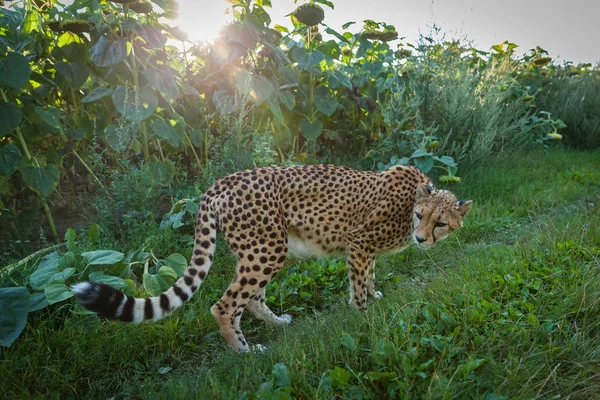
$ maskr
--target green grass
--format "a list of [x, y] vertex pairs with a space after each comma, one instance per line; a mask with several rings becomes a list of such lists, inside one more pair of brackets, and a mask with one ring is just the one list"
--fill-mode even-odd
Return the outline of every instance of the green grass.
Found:
[[[291, 311], [296, 323], [286, 328], [271, 328], [245, 314], [242, 322], [249, 342], [267, 344], [267, 354], [234, 354], [226, 346], [209, 311], [210, 305], [218, 298], [232, 276], [232, 258], [223, 251], [201, 290], [187, 306], [162, 322], [137, 326], [108, 322], [84, 314], [72, 301], [31, 314], [25, 332], [9, 349], [0, 349], [0, 397], [121, 398], [215, 399], [242, 398], [280, 399], [291, 398], [457, 398], [510, 399], [555, 398], [593, 399], [600, 391], [600, 164], [600, 152], [536, 151], [492, 158], [471, 171], [463, 171], [463, 184], [453, 188], [462, 198], [476, 201], [462, 231], [426, 252], [411, 248], [400, 254], [378, 258], [376, 272], [377, 284], [385, 298], [369, 305], [369, 315], [363, 315], [348, 307], [342, 260], [290, 261], [290, 269], [279, 274], [270, 291], [272, 308], [278, 312]], [[177, 244], [177, 235], [149, 227], [121, 243], [111, 243], [117, 249], [134, 249], [144, 242], [189, 256], [189, 250]]]

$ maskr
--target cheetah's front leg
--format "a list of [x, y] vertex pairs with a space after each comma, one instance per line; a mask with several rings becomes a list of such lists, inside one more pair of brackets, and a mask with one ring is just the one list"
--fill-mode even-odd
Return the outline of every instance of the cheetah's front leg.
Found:
[[367, 295], [377, 300], [381, 299], [383, 296], [381, 292], [375, 290], [374, 285], [374, 281], [375, 257], [371, 256], [368, 261], [367, 278]]

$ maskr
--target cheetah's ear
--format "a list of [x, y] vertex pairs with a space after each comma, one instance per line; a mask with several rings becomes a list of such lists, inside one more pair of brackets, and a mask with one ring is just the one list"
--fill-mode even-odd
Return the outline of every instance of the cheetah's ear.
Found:
[[457, 202], [458, 207], [458, 211], [459, 213], [462, 217], [466, 216], [466, 215], [471, 208], [472, 204], [473, 204], [472, 200], [466, 201], [462, 201], [462, 200]]
[[431, 191], [430, 191], [428, 186], [424, 184], [420, 184], [417, 186], [416, 195], [416, 202], [420, 202], [426, 199], [430, 195]]

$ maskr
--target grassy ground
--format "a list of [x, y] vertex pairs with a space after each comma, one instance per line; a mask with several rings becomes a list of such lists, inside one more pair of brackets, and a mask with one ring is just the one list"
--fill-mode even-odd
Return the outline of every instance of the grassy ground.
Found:
[[[412, 248], [400, 254], [378, 258], [377, 287], [384, 292], [384, 299], [370, 305], [367, 317], [348, 307], [343, 260], [290, 261], [290, 270], [280, 273], [269, 292], [272, 309], [292, 312], [296, 323], [286, 328], [271, 328], [245, 315], [243, 323], [249, 342], [266, 344], [269, 351], [263, 354], [234, 354], [228, 350], [208, 309], [232, 278], [231, 257], [222, 252], [205, 285], [188, 305], [167, 320], [133, 327], [84, 315], [72, 302], [31, 314], [23, 336], [8, 349], [0, 349], [0, 398], [50, 397], [57, 398], [259, 398], [263, 399], [316, 398], [374, 399], [387, 397], [448, 399], [453, 398], [513, 399], [552, 398], [597, 399], [600, 387], [600, 152], [538, 151], [494, 158], [471, 171], [463, 172], [463, 183], [454, 189], [464, 198], [476, 201], [462, 231], [427, 252]], [[163, 247], [189, 255], [176, 236], [151, 226], [137, 231], [115, 247], [133, 248], [153, 237], [157, 248]]]

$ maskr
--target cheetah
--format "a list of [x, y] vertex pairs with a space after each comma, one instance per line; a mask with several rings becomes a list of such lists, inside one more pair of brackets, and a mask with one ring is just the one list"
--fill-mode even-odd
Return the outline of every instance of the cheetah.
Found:
[[177, 309], [195, 293], [208, 274], [215, 250], [217, 229], [221, 230], [237, 260], [235, 277], [221, 298], [212, 306], [211, 312], [230, 348], [239, 351], [249, 351], [249, 346], [240, 328], [240, 318], [245, 308], [256, 318], [275, 325], [291, 324], [291, 315], [275, 315], [265, 303], [265, 288], [276, 273], [282, 269], [288, 252], [302, 256], [325, 256], [346, 255], [350, 287], [350, 304], [359, 310], [367, 311], [367, 296], [378, 300], [383, 295], [374, 288], [375, 255], [400, 251], [413, 244], [425, 250], [462, 226], [464, 218], [472, 206], [472, 201], [460, 201], [449, 191], [435, 189], [426, 175], [415, 167], [395, 166], [378, 173], [330, 165], [309, 166], [257, 168], [236, 173], [221, 179], [205, 192], [199, 203], [193, 255], [185, 274], [170, 289], [158, 296], [144, 299], [130, 297], [107, 285], [93, 282], [83, 282], [72, 286], [77, 298], [85, 307], [107, 318], [137, 323], [147, 320], [159, 320]]

